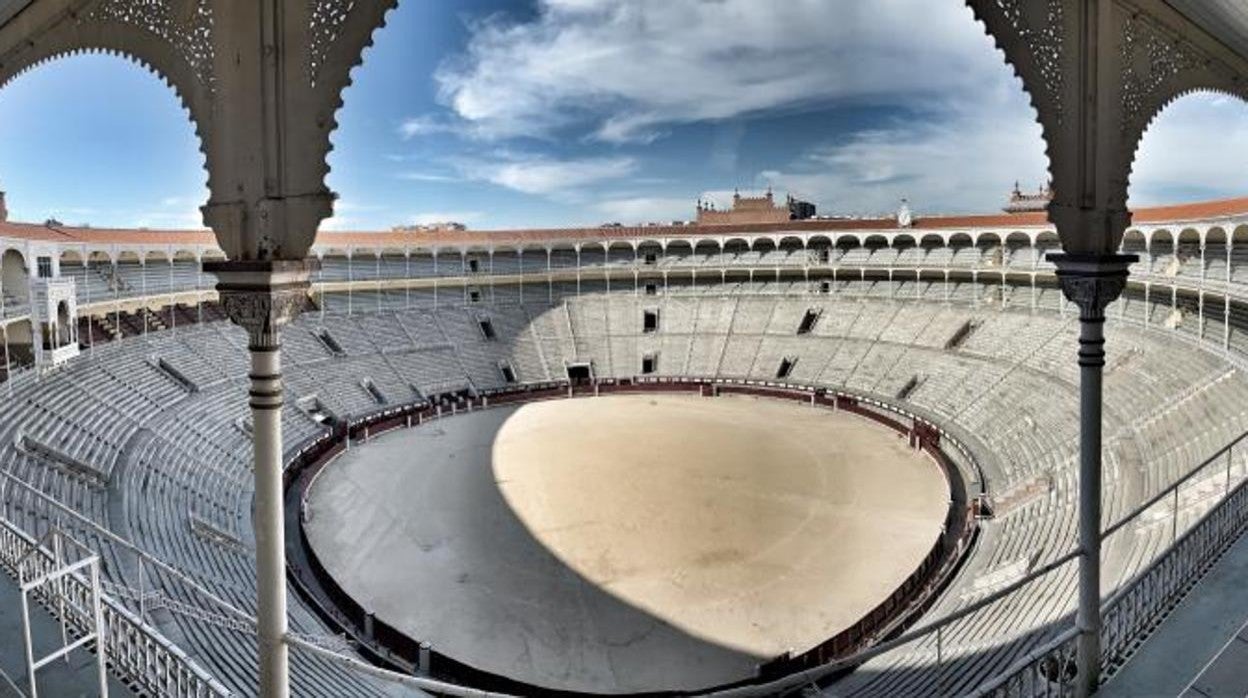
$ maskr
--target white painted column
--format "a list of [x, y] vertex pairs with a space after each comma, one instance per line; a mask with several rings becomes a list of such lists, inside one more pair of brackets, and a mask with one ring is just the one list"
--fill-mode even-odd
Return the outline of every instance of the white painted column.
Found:
[[285, 698], [288, 694], [288, 650], [283, 638], [287, 630], [284, 532], [282, 486], [282, 413], [283, 391], [281, 376], [280, 342], [275, 331], [268, 343], [250, 345], [251, 373], [250, 405], [253, 422], [255, 493], [254, 513], [257, 577], [257, 630], [260, 653], [260, 692], [267, 698]]
[[219, 262], [208, 265], [208, 270], [218, 275], [217, 287], [225, 314], [236, 324], [247, 330], [249, 336], [250, 370], [249, 404], [253, 423], [254, 528], [256, 564], [259, 695], [268, 698], [289, 698], [289, 659], [285, 636], [288, 628], [286, 590], [283, 494], [282, 489], [283, 460], [282, 429], [283, 390], [280, 350], [280, 329], [296, 317], [307, 300], [310, 272], [317, 263], [304, 260]]

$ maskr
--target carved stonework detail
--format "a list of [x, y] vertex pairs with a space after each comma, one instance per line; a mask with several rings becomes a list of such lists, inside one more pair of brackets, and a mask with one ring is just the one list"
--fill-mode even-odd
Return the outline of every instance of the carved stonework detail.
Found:
[[302, 310], [307, 300], [307, 283], [264, 291], [230, 289], [225, 286], [218, 286], [221, 305], [231, 321], [247, 330], [251, 347], [274, 348], [280, 345], [280, 329], [295, 319]]
[[309, 28], [310, 36], [308, 52], [309, 77], [311, 85], [315, 87], [321, 72], [327, 62], [331, 47], [337, 41], [350, 14], [357, 4], [357, 0], [313, 0], [311, 7], [311, 20]]
[[1174, 36], [1143, 15], [1135, 14], [1124, 21], [1121, 47], [1124, 133], [1140, 133], [1167, 95], [1163, 88], [1185, 72], [1202, 68], [1209, 61], [1195, 46]]
[[1125, 287], [1127, 277], [1124, 272], [1121, 276], [1099, 277], [1068, 276], [1058, 278], [1065, 298], [1079, 307], [1083, 316], [1096, 317], [1103, 317], [1105, 308], [1120, 296]]
[[995, 0], [1002, 15], [1014, 31], [1015, 37], [997, 37], [998, 41], [1007, 41], [1016, 38], [1025, 44], [1034, 63], [1046, 95], [1034, 94], [1035, 85], [1027, 85], [1037, 99], [1045, 99], [1059, 123], [1062, 119], [1062, 99], [1065, 76], [1062, 63], [1064, 50], [1064, 0]]
[[1080, 308], [1081, 320], [1103, 320], [1105, 308], [1120, 296], [1126, 285], [1130, 265], [1139, 259], [1134, 255], [1091, 255], [1057, 254], [1048, 258], [1056, 264], [1058, 281], [1065, 297]]
[[215, 83], [213, 64], [215, 51], [213, 40], [213, 13], [211, 0], [104, 0], [90, 10], [86, 19], [102, 22], [114, 22], [133, 26], [150, 33], [168, 43], [191, 67], [196, 76], [210, 91]]

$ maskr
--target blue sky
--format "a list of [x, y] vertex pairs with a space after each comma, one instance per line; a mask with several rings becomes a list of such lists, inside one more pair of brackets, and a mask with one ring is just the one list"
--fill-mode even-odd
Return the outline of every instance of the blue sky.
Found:
[[[1034, 188], [1047, 177], [1039, 130], [1018, 82], [959, 0], [403, 0], [356, 72], [335, 132], [329, 184], [341, 197], [328, 227], [357, 230], [450, 219], [478, 228], [572, 225], [688, 219], [699, 196], [726, 201], [734, 187], [757, 190], [769, 186], [815, 201], [823, 214], [888, 212], [905, 196], [919, 212], [996, 211], [1015, 178]], [[12, 218], [154, 228], [198, 226], [205, 179], [194, 133], [171, 92], [158, 79], [117, 57], [79, 56], [39, 67], [0, 90], [0, 188], [7, 189]], [[1239, 153], [1248, 153], [1248, 107], [1226, 98], [1197, 96], [1181, 100], [1162, 116], [1145, 140], [1135, 171], [1132, 202], [1141, 205], [1248, 193]]]

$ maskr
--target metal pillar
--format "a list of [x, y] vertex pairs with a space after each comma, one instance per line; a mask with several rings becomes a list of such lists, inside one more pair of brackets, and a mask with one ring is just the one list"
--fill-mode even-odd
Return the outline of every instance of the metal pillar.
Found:
[[262, 696], [280, 698], [288, 695], [288, 655], [283, 639], [287, 629], [282, 488], [282, 390], [279, 334], [275, 331], [268, 342], [250, 344], [251, 368], [250, 406], [253, 420], [255, 494], [254, 515], [258, 599], [257, 614], [258, 639], [260, 648], [260, 687]]
[[251, 363], [249, 396], [253, 422], [254, 474], [255, 480], [254, 522], [256, 546], [258, 659], [260, 671], [259, 694], [265, 698], [287, 698], [289, 694], [289, 661], [285, 638], [287, 629], [284, 526], [282, 490], [282, 431], [281, 422], [283, 399], [280, 353], [280, 329], [298, 315], [307, 299], [310, 273], [316, 262], [290, 261], [223, 262], [211, 265], [209, 270], [217, 274], [219, 281], [217, 287], [226, 316], [248, 331]]
[[1102, 514], [1102, 377], [1105, 360], [1104, 343], [1105, 308], [1120, 295], [1125, 286], [1130, 264], [1138, 260], [1134, 255], [1053, 254], [1048, 257], [1057, 267], [1057, 277], [1066, 298], [1080, 308], [1080, 327], [1078, 359], [1080, 369], [1080, 430], [1079, 521], [1080, 550], [1079, 589], [1076, 623], [1078, 630], [1076, 696], [1089, 696], [1095, 692], [1100, 680], [1101, 587], [1100, 578]]

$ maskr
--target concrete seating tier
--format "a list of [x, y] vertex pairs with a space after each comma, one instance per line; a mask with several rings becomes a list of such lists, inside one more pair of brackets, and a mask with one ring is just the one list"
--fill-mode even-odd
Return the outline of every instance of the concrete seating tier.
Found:
[[[1031, 297], [1006, 297], [967, 283], [839, 280], [829, 288], [772, 279], [671, 284], [653, 294], [611, 291], [601, 281], [526, 286], [473, 303], [458, 289], [433, 304], [412, 307], [410, 295], [353, 297], [349, 309], [340, 308], [341, 293], [328, 296], [322, 312], [308, 312], [283, 333], [287, 406], [282, 420], [288, 451], [326, 428], [306, 411], [311, 403], [342, 419], [378, 410], [378, 396], [360, 385], [371, 380], [385, 404], [398, 404], [457, 385], [483, 390], [506, 385], [499, 365], [509, 364], [520, 383], [564, 378], [569, 362], [591, 362], [598, 377], [636, 377], [648, 355], [658, 376], [704, 376], [775, 381], [782, 359], [793, 364], [788, 380], [894, 399], [906, 387], [908, 402], [972, 437], [990, 493], [1026, 488], [1036, 492], [985, 525], [980, 551], [930, 613], [935, 616], [955, 611], [1074, 546], [1077, 371], [1074, 361], [1076, 318], [1049, 288]], [[0, 468], [183, 571], [234, 606], [254, 611], [249, 414], [246, 405], [246, 341], [241, 331], [219, 321], [112, 341], [40, 380], [15, 381], [11, 395], [0, 391]], [[1115, 520], [1248, 428], [1248, 382], [1236, 361], [1197, 349], [1197, 334], [1153, 320], [1167, 306], [1140, 302], [1117, 315], [1111, 307], [1106, 375], [1106, 517]], [[1074, 602], [1074, 570], [1063, 570], [950, 627], [942, 639], [943, 664], [935, 669], [935, 645], [925, 641], [878, 658], [833, 688], [838, 695], [898, 695], [922, 692], [937, 679], [943, 692], [967, 691], [1044, 640], [1048, 625], [1067, 616]], [[213, 606], [173, 577], [146, 569], [148, 587], [206, 613], [152, 612], [149, 618], [241, 695], [255, 692], [254, 638], [213, 621]], [[134, 589], [138, 583], [133, 555], [81, 523], [68, 522], [41, 499], [10, 486], [4, 493], [5, 515], [36, 535], [56, 521], [101, 550], [107, 581]], [[297, 694], [317, 696], [401, 694], [398, 690], [297, 652], [293, 672]], [[1121, 585], [1168, 545], [1168, 529], [1143, 522], [1106, 547], [1106, 584]], [[292, 624], [299, 633], [331, 633], [292, 595]], [[1196, 491], [1181, 501], [1180, 522], [1188, 525], [1208, 503]], [[23, 434], [55, 447], [62, 460], [21, 447]], [[197, 387], [191, 391], [157, 367], [163, 359]], [[418, 262], [389, 257], [379, 262], [383, 274]], [[796, 333], [808, 311], [818, 316], [809, 333]], [[65, 466], [68, 458], [90, 465], [93, 477]], [[657, 328], [645, 330], [643, 313], [658, 312]], [[764, 255], [779, 264], [791, 256], [771, 250]], [[958, 252], [978, 257], [989, 253], [970, 248]]]

